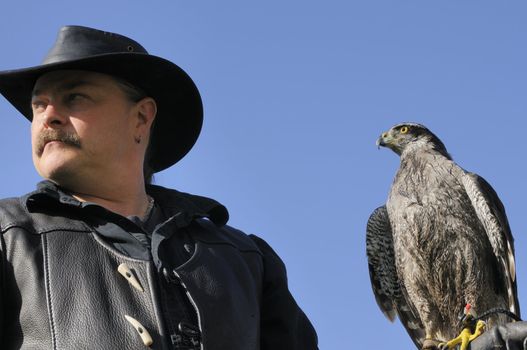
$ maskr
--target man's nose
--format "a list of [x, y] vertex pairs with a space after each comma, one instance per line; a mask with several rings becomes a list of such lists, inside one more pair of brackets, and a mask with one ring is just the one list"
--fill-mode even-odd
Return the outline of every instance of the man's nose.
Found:
[[48, 128], [56, 128], [61, 126], [65, 124], [66, 120], [64, 113], [53, 103], [47, 103], [46, 107], [41, 116], [41, 119], [44, 126]]

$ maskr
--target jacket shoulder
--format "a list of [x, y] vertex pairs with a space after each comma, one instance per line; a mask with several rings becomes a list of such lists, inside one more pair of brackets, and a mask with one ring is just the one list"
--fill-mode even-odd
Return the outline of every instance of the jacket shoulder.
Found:
[[14, 197], [10, 198], [0, 199], [0, 232], [4, 232], [10, 228], [15, 227], [28, 227], [31, 221], [28, 211], [26, 207], [23, 203], [22, 197]]
[[81, 220], [75, 219], [65, 207], [58, 207], [52, 210], [50, 205], [45, 205], [33, 206], [32, 198], [27, 195], [22, 197], [9, 198], [0, 200], [0, 233], [4, 233], [13, 228], [21, 228], [31, 233], [39, 234], [49, 232], [62, 230], [69, 231], [91, 231]]

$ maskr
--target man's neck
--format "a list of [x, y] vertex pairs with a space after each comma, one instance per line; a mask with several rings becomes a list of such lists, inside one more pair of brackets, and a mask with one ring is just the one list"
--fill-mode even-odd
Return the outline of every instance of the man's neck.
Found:
[[149, 198], [146, 192], [145, 183], [142, 170], [142, 163], [135, 166], [132, 165], [138, 162], [131, 160], [126, 167], [119, 167], [115, 165], [112, 167], [102, 168], [93, 167], [89, 169], [70, 171], [57, 172], [53, 178], [48, 179], [60, 186], [70, 193], [73, 197], [82, 202], [89, 202], [97, 204], [113, 212], [126, 217], [131, 216], [143, 217], [149, 205]]

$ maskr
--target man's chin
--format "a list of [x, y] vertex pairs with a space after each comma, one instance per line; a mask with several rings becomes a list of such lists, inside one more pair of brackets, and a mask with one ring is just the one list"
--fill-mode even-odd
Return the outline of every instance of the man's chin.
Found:
[[72, 167], [66, 166], [64, 163], [60, 166], [47, 166], [37, 167], [37, 170], [41, 177], [51, 181], [62, 187], [69, 187], [68, 184], [75, 181], [76, 173], [75, 171], [72, 171]]

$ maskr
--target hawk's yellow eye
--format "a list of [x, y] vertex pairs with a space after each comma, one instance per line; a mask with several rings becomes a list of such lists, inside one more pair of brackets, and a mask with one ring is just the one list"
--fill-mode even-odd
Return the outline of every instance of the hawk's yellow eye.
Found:
[[409, 128], [407, 126], [403, 126], [400, 130], [400, 133], [404, 134], [408, 132]]

